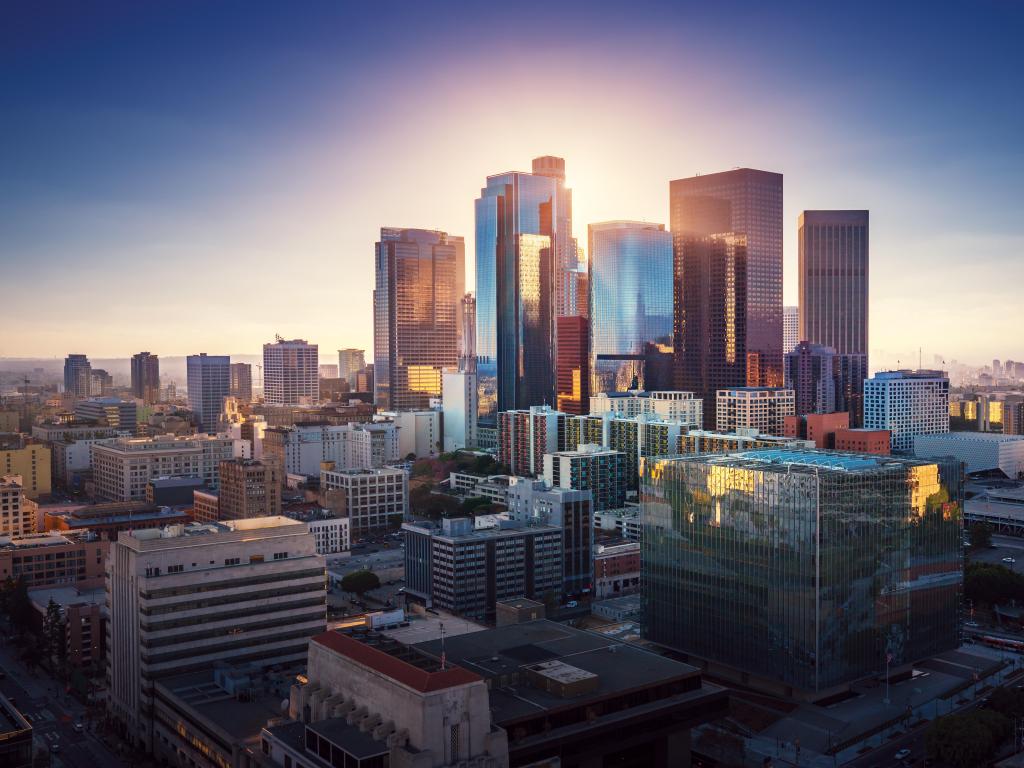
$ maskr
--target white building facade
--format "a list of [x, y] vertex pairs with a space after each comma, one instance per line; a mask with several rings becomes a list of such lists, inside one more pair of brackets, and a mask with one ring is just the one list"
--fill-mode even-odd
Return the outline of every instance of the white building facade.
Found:
[[445, 453], [464, 448], [476, 446], [477, 388], [476, 372], [458, 371], [456, 372], [443, 372], [442, 377], [443, 446]]
[[773, 387], [740, 387], [738, 388], [718, 390], [716, 401], [716, 427], [719, 432], [733, 432], [739, 429], [755, 429], [762, 434], [773, 435], [784, 435], [785, 417], [795, 415], [795, 394], [792, 389]]
[[891, 447], [893, 451], [913, 451], [915, 436], [949, 433], [949, 380], [944, 372], [935, 370], [901, 370], [880, 372], [864, 382], [864, 428], [869, 429], [885, 429], [891, 432]]
[[963, 462], [967, 473], [984, 472], [999, 469], [1010, 479], [1017, 479], [1024, 476], [1024, 435], [1009, 435], [993, 433], [969, 432], [950, 432], [944, 434], [914, 436], [914, 455], [919, 458], [936, 458], [946, 456], [953, 456]]
[[692, 428], [700, 428], [703, 422], [703, 400], [690, 392], [680, 391], [629, 391], [623, 392], [598, 393], [590, 397], [590, 414], [610, 413], [616, 416], [629, 418], [645, 414], [657, 415], [667, 420], [678, 421]]

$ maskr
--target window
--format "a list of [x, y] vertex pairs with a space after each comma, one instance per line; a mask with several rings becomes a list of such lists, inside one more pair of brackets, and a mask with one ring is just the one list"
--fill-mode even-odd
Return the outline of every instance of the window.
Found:
[[179, 573], [183, 572], [183, 565], [179, 564], [168, 566], [168, 573]]
[[240, 558], [227, 558], [224, 562], [225, 566], [232, 566], [240, 564]]
[[286, 559], [288, 556], [288, 552], [278, 552], [273, 554], [273, 560], [279, 560]]

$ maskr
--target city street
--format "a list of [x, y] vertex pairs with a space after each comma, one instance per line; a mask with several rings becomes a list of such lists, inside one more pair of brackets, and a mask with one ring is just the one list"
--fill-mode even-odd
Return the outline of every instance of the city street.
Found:
[[[123, 768], [128, 765], [114, 754], [92, 731], [94, 724], [86, 722], [83, 704], [59, 689], [57, 684], [41, 671], [29, 674], [16, 655], [16, 650], [9, 641], [1, 640], [0, 645], [0, 666], [6, 675], [0, 681], [0, 690], [33, 725], [35, 749], [44, 749], [51, 754], [52, 764], [55, 768]], [[74, 723], [84, 723], [83, 733], [75, 733]], [[60, 745], [57, 753], [51, 751], [54, 744]]]

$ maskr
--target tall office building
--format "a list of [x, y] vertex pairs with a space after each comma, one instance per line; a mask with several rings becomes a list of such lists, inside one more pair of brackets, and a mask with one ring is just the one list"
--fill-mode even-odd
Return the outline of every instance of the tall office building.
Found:
[[461, 326], [459, 370], [476, 374], [476, 300], [473, 293], [466, 293], [460, 301], [460, 318]]
[[133, 400], [124, 400], [114, 397], [98, 397], [76, 402], [74, 412], [76, 418], [102, 425], [106, 425], [119, 433], [134, 436], [137, 431], [137, 403]]
[[263, 393], [265, 403], [269, 405], [311, 405], [319, 402], [318, 345], [308, 343], [305, 339], [285, 340], [278, 337], [273, 344], [268, 343], [263, 345]]
[[800, 213], [798, 234], [799, 318], [799, 339], [831, 347], [836, 351], [843, 376], [840, 386], [841, 394], [851, 415], [851, 425], [858, 428], [864, 422], [861, 395], [868, 370], [869, 293], [869, 212], [865, 210], [811, 210]]
[[441, 373], [445, 368], [456, 368], [459, 358], [460, 302], [464, 294], [464, 239], [438, 231], [415, 229], [382, 228], [375, 256], [376, 284], [374, 295], [374, 402], [380, 408], [386, 410], [416, 410], [428, 408], [430, 400], [441, 396]]
[[702, 398], [705, 427], [713, 426], [718, 389], [741, 386], [748, 382], [747, 372], [748, 304], [746, 296], [748, 281], [746, 237], [721, 234], [707, 237], [678, 237], [674, 235], [675, 389], [694, 393]]
[[109, 674], [108, 713], [125, 725], [128, 741], [149, 748], [153, 742], [154, 682], [161, 677], [211, 667], [222, 661], [263, 667], [303, 663], [310, 638], [326, 628], [325, 566], [307, 524], [282, 517], [266, 517], [199, 525], [181, 526], [122, 533], [109, 549], [106, 587], [109, 610], [108, 670]]
[[572, 191], [565, 187], [565, 162], [563, 158], [552, 156], [542, 156], [532, 160], [532, 175], [551, 178], [557, 185], [557, 204], [551, 215], [558, 218], [552, 222], [555, 233], [564, 233], [566, 237], [555, 237], [552, 242], [553, 296], [553, 313], [555, 317], [580, 314], [574, 303], [574, 291], [575, 274], [578, 268], [578, 243], [572, 236]]
[[361, 349], [350, 348], [338, 350], [339, 366], [339, 377], [348, 380], [351, 391], [362, 391], [357, 385], [357, 375], [366, 368], [365, 357], [365, 351]]
[[137, 399], [141, 399], [147, 405], [159, 402], [160, 396], [160, 383], [159, 360], [157, 355], [146, 352], [141, 352], [133, 355], [131, 362], [131, 385], [133, 396]]
[[799, 332], [799, 306], [783, 306], [783, 350], [784, 354], [792, 351], [800, 341]]
[[91, 365], [86, 354], [69, 354], [66, 358], [64, 364], [64, 391], [76, 397], [84, 398], [90, 396], [91, 376]]
[[195, 416], [198, 429], [203, 432], [214, 433], [219, 429], [225, 399], [230, 393], [230, 356], [209, 356], [205, 353], [187, 356], [187, 381], [188, 403]]
[[672, 387], [673, 335], [673, 236], [659, 224], [629, 221], [610, 221], [589, 225], [589, 315], [592, 329], [590, 366], [593, 392], [611, 392], [635, 389], [664, 390]]
[[873, 377], [864, 381], [864, 426], [869, 429], [885, 429], [891, 432], [891, 447], [893, 451], [913, 451], [915, 435], [949, 433], [949, 379], [943, 371], [933, 370], [901, 370], [876, 373]]
[[647, 638], [706, 662], [717, 676], [783, 695], [820, 697], [860, 679], [885, 675], [887, 658], [892, 672], [910, 672], [911, 663], [960, 646], [962, 571], [962, 477], [956, 461], [924, 461], [810, 450], [755, 450], [736, 453], [645, 460], [641, 481], [643, 587]]
[[564, 162], [557, 158], [538, 158], [534, 163], [534, 173], [510, 172], [490, 176], [475, 204], [478, 396], [479, 436], [481, 444], [493, 442], [498, 412], [555, 402], [555, 317], [564, 301], [561, 285], [570, 277], [558, 273], [561, 264], [575, 263], [576, 252], [571, 230], [571, 192], [564, 187]]
[[752, 386], [781, 386], [783, 382], [783, 263], [782, 244], [783, 178], [781, 174], [745, 168], [670, 181], [670, 223], [678, 258], [679, 245], [689, 238], [731, 233], [746, 237], [747, 266], [744, 290], [746, 329], [746, 384]]
[[831, 347], [802, 341], [793, 350], [786, 353], [785, 358], [786, 387], [793, 390], [795, 397], [795, 415], [835, 413], [837, 410], [837, 394], [839, 375], [835, 352]]
[[230, 366], [230, 377], [229, 390], [230, 396], [237, 398], [239, 401], [247, 403], [253, 401], [252, 374], [252, 366], [248, 363], [232, 363]]
[[577, 316], [564, 316], [556, 318], [557, 353], [556, 360], [556, 406], [558, 410], [569, 414], [582, 415], [588, 411], [590, 394], [590, 363], [589, 354], [590, 326], [588, 318]]

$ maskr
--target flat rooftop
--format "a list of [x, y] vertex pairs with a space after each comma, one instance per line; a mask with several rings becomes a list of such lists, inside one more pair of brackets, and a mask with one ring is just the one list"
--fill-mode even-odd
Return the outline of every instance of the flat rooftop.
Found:
[[105, 588], [101, 587], [90, 589], [80, 589], [73, 586], [37, 587], [29, 590], [29, 596], [32, 602], [39, 606], [45, 608], [51, 599], [62, 609], [72, 605], [81, 604], [97, 605], [101, 606], [105, 604]]
[[[500, 725], [566, 707], [578, 707], [590, 700], [604, 699], [675, 680], [692, 680], [696, 693], [701, 690], [699, 669], [595, 633], [587, 632], [546, 620], [537, 620], [454, 637], [445, 637], [445, 654], [448, 661], [491, 681], [490, 702], [494, 722]], [[524, 667], [557, 660], [576, 670], [596, 676], [599, 682], [595, 691], [568, 699], [531, 686], [524, 682], [501, 685], [498, 678], [516, 675]], [[437, 658], [441, 655], [441, 640], [433, 640], [413, 647]]]
[[925, 466], [934, 462], [921, 459], [913, 459], [871, 454], [843, 453], [834, 451], [787, 449], [761, 449], [722, 454], [674, 457], [670, 460], [752, 469], [773, 469], [779, 471], [787, 471], [793, 468], [808, 468], [853, 473], [885, 471], [898, 467]]
[[983, 432], [958, 431], [945, 433], [915, 436], [915, 440], [920, 440], [927, 443], [935, 442], [950, 443], [1012, 443], [1024, 441], [1024, 435], [1018, 435]]

